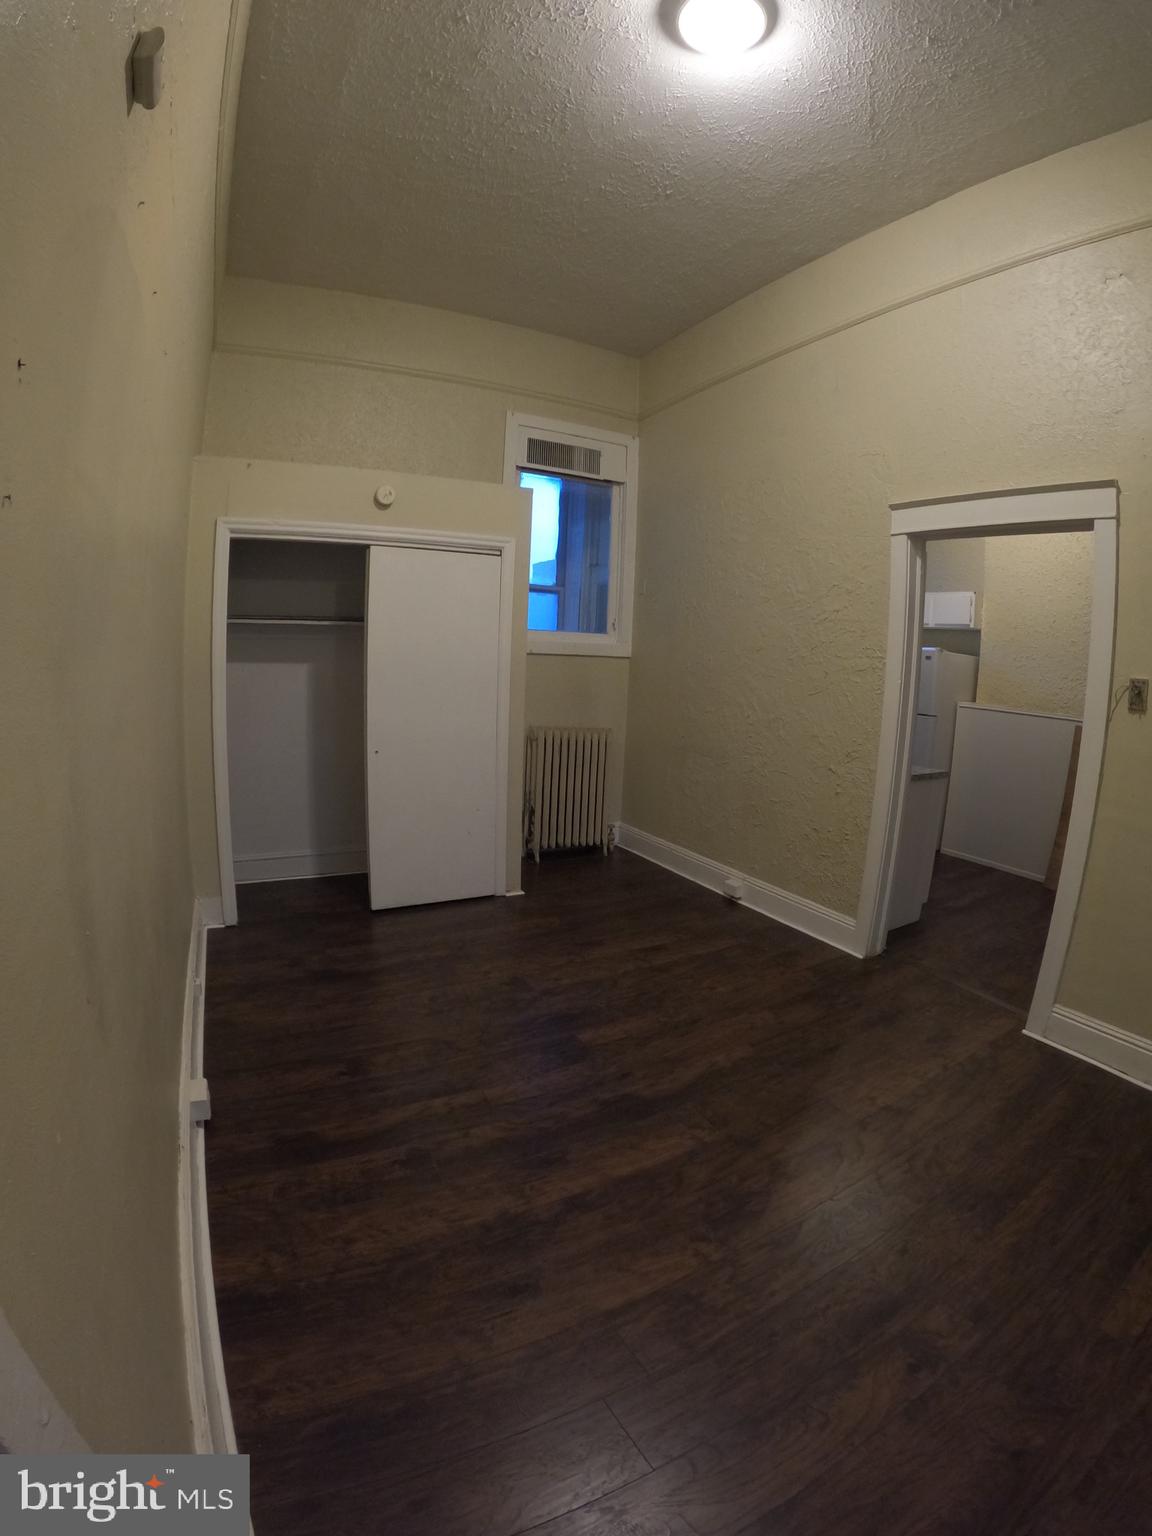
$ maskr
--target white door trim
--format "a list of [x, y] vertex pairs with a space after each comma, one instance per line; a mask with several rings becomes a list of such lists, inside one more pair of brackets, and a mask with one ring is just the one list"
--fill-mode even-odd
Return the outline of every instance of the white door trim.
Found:
[[891, 579], [886, 675], [874, 802], [856, 927], [865, 955], [879, 954], [885, 947], [896, 845], [908, 779], [914, 710], [915, 652], [922, 610], [926, 538], [1086, 530], [1094, 535], [1094, 588], [1087, 681], [1079, 762], [1062, 869], [1044, 955], [1026, 1027], [1028, 1034], [1043, 1037], [1055, 1004], [1083, 880], [1100, 781], [1112, 682], [1117, 566], [1118, 488], [1114, 481], [892, 506]]
[[386, 545], [496, 554], [501, 559], [497, 782], [503, 791], [497, 797], [496, 824], [496, 891], [508, 890], [507, 865], [509, 742], [515, 558], [514, 537], [363, 525], [287, 520], [258, 520], [218, 518], [216, 524], [213, 590], [211, 672], [213, 751], [218, 855], [223, 923], [234, 926], [237, 918], [229, 790], [227, 724], [227, 657], [228, 577], [231, 543], [234, 538], [287, 539], [310, 542], [348, 542], [365, 545]]
[[892, 504], [892, 535], [929, 534], [933, 536], [975, 537], [987, 532], [1034, 531], [1066, 529], [1069, 523], [1079, 523], [1087, 527], [1097, 520], [1116, 519], [1118, 489], [1115, 482], [1096, 482], [1079, 485], [982, 494], [951, 499]]

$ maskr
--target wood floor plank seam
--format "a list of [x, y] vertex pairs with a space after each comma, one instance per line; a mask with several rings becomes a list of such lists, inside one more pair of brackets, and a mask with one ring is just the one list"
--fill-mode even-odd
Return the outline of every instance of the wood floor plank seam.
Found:
[[651, 1461], [616, 1413], [608, 1399], [601, 1399], [606, 1410], [610, 1413], [646, 1464], [648, 1471], [655, 1470]]
[[914, 962], [929, 975], [936, 980], [952, 986], [1010, 1014], [1015, 1018], [1027, 1018], [1029, 1008], [1010, 1003], [1003, 998], [948, 974], [922, 962]]

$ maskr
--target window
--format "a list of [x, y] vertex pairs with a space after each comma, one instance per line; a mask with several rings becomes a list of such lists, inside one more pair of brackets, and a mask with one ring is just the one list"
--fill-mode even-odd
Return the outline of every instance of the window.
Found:
[[531, 490], [533, 497], [528, 610], [528, 629], [539, 631], [608, 635], [614, 486], [606, 483], [523, 470], [520, 474], [520, 487]]
[[510, 413], [507, 432], [505, 481], [532, 493], [527, 629], [530, 652], [627, 656], [630, 652], [633, 570], [636, 439]]

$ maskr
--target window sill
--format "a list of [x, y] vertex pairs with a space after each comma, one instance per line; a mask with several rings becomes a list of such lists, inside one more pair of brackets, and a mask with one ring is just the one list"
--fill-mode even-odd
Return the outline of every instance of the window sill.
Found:
[[616, 640], [602, 639], [584, 635], [546, 635], [539, 632], [528, 631], [527, 654], [550, 655], [586, 656], [613, 658], [629, 658], [631, 654], [631, 645]]

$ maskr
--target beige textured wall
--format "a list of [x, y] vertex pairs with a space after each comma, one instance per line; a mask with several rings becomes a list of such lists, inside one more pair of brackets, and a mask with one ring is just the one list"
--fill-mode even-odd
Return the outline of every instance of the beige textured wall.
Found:
[[185, 533], [191, 458], [199, 441], [211, 328], [216, 141], [229, 6], [224, 0], [156, 0], [146, 19], [167, 29], [164, 100], [155, 112], [126, 111], [125, 64], [138, 8], [121, 0], [91, 6], [47, 0], [0, 10], [0, 91], [5, 129], [0, 171], [0, 381], [0, 657], [0, 774], [4, 787], [0, 984], [5, 1022], [0, 1034], [0, 1301], [13, 1330], [84, 1437], [98, 1450], [190, 1449], [177, 1260], [177, 1098], [183, 991], [192, 903], [185, 810], [180, 696]]
[[986, 540], [982, 538], [970, 539], [929, 539], [926, 549], [925, 587], [927, 591], [974, 591], [977, 595], [979, 612], [984, 590], [985, 576]]
[[[637, 359], [518, 327], [406, 303], [231, 277], [223, 286], [204, 437], [205, 453], [359, 467], [385, 464], [405, 473], [503, 482], [506, 413], [513, 409], [620, 431], [636, 431]], [[529, 655], [528, 692], [530, 724], [610, 724], [619, 742], [609, 808], [614, 820], [620, 812], [628, 660]]]
[[997, 536], [987, 540], [978, 699], [981, 703], [1081, 717], [1085, 693], [1093, 592], [1093, 535], [1079, 532], [1025, 536]]
[[[642, 482], [636, 641], [630, 678], [625, 820], [844, 913], [856, 908], [874, 783], [887, 617], [889, 502], [986, 490], [1117, 477], [1123, 489], [1116, 674], [1148, 673], [1152, 628], [1145, 592], [1152, 577], [1152, 482], [1146, 444], [1152, 409], [1152, 124], [1145, 124], [984, 184], [866, 238], [755, 294], [657, 351], [642, 364]], [[1152, 1034], [1139, 956], [1152, 914], [1152, 726], [1122, 712], [1113, 718], [1086, 882], [1060, 1001], [1119, 1026]]]
[[1092, 607], [1093, 549], [1091, 534], [1065, 533], [928, 541], [926, 582], [927, 590], [973, 590], [980, 600], [981, 634], [926, 629], [924, 642], [981, 656], [977, 700], [985, 704], [1079, 716], [1083, 708]]
[[[198, 896], [218, 895], [220, 888], [216, 833], [211, 716], [211, 628], [215, 524], [218, 517], [356, 523], [515, 537], [518, 550], [529, 533], [530, 499], [528, 492], [461, 480], [396, 474], [390, 469], [360, 470], [264, 461], [203, 457], [196, 462], [192, 491], [187, 566], [185, 700], [189, 818], [195, 886]], [[526, 566], [518, 562], [513, 620], [508, 801], [508, 885], [518, 888], [521, 838], [525, 672]], [[381, 483], [389, 483], [397, 493], [394, 505], [386, 514], [374, 506], [373, 493]]]

